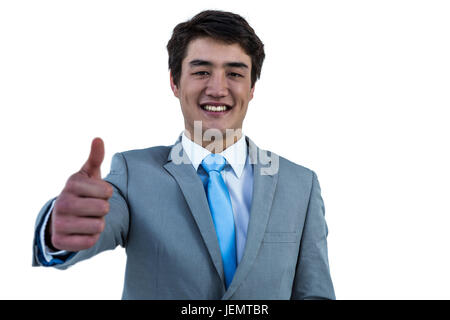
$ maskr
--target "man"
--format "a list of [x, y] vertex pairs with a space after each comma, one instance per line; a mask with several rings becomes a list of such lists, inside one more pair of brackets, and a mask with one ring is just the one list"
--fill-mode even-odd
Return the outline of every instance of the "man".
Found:
[[98, 138], [93, 140], [89, 157], [81, 170], [70, 177], [60, 195], [46, 204], [37, 217], [33, 265], [53, 266], [63, 269], [103, 251], [120, 245], [126, 248], [127, 260], [123, 299], [335, 299], [327, 257], [327, 230], [319, 184], [315, 173], [274, 154], [260, 149], [247, 137], [242, 134], [242, 125], [259, 76], [264, 58], [263, 44], [243, 18], [233, 13], [217, 11], [204, 11], [185, 23], [177, 25], [167, 46], [169, 54], [170, 84], [175, 96], [179, 99], [185, 123], [185, 130], [173, 146], [128, 151], [114, 155], [109, 175], [102, 181], [100, 170], [104, 155], [103, 141]]

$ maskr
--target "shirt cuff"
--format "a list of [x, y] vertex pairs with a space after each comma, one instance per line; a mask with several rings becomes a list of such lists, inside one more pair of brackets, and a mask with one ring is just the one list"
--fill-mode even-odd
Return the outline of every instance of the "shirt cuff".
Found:
[[48, 211], [47, 212], [43, 222], [41, 226], [40, 233], [40, 243], [42, 247], [42, 253], [45, 260], [49, 263], [55, 258], [66, 256], [69, 252], [65, 250], [56, 251], [52, 251], [47, 245], [45, 241], [45, 232], [47, 224], [54, 206], [56, 199], [54, 199]]

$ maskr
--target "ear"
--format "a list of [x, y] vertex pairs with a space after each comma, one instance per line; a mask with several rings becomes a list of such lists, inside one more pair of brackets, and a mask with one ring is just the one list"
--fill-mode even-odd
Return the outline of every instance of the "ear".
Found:
[[249, 101], [251, 101], [253, 99], [255, 87], [256, 84], [254, 84], [250, 91], [250, 95], [249, 93], [250, 98]]
[[175, 84], [173, 78], [171, 70], [170, 72], [170, 85], [173, 92], [176, 97], [179, 98], [179, 94], [177, 85]]

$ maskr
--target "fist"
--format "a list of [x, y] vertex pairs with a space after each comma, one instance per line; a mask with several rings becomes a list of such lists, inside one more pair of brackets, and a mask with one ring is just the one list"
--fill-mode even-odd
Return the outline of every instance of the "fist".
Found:
[[87, 249], [95, 245], [105, 227], [105, 217], [109, 210], [109, 204], [108, 199], [113, 195], [113, 189], [111, 185], [101, 179], [101, 173], [100, 169], [104, 156], [104, 142], [99, 138], [95, 138], [92, 142], [90, 154], [87, 161], [82, 167], [80, 171], [74, 174], [68, 179], [64, 188], [58, 197], [54, 205], [47, 228], [49, 238], [53, 247], [58, 250], [77, 251]]

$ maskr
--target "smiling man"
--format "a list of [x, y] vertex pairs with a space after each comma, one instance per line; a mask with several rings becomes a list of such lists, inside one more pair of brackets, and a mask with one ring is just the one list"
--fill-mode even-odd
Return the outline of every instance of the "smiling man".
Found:
[[265, 54], [262, 42], [244, 19], [237, 14], [219, 11], [203, 11], [188, 21], [176, 26], [167, 47], [169, 55], [170, 83], [173, 93], [179, 100], [184, 118], [185, 129], [174, 145], [122, 152], [114, 155], [109, 175], [102, 180], [100, 168], [104, 155], [104, 143], [99, 137], [93, 140], [89, 157], [81, 169], [70, 177], [60, 195], [45, 204], [37, 219], [33, 251], [33, 265], [64, 269], [78, 262], [120, 245], [126, 248], [127, 261], [123, 299], [334, 299], [335, 295], [330, 275], [327, 252], [327, 228], [319, 183], [314, 172], [275, 154], [258, 148], [242, 131], [243, 122], [260, 74]]

